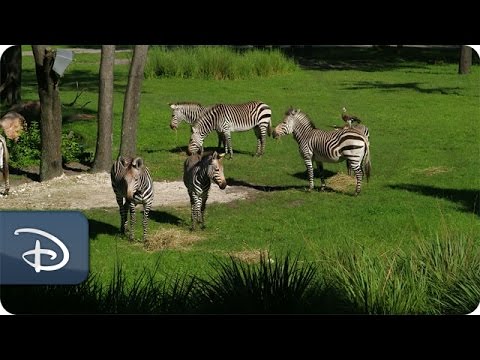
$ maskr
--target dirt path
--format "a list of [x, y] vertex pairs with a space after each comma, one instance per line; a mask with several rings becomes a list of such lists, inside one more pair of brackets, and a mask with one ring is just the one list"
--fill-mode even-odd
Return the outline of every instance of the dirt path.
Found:
[[[32, 182], [11, 186], [10, 194], [6, 196], [0, 195], [0, 210], [15, 209], [37, 210], [58, 209], [80, 209], [103, 208], [116, 208], [117, 205], [110, 181], [110, 175], [106, 173], [93, 174], [83, 173], [82, 174], [66, 175], [44, 182]], [[155, 182], [154, 208], [165, 206], [189, 206], [189, 197], [183, 182], [179, 181], [172, 182]], [[207, 203], [222, 202], [228, 202], [240, 199], [245, 199], [258, 191], [247, 187], [237, 186], [229, 186], [224, 190], [220, 190], [217, 185], [212, 185]], [[3, 182], [1, 182], [0, 189], [3, 193]]]

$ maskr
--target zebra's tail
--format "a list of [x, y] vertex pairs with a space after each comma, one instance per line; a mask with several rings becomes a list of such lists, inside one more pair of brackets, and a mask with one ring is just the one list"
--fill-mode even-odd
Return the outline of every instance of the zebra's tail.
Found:
[[267, 133], [269, 137], [272, 136], [272, 132], [271, 119], [270, 120], [268, 124], [267, 131]]
[[368, 182], [371, 174], [371, 163], [370, 156], [369, 143], [367, 140], [365, 143], [366, 149], [363, 160], [363, 171], [366, 176], [367, 180]]

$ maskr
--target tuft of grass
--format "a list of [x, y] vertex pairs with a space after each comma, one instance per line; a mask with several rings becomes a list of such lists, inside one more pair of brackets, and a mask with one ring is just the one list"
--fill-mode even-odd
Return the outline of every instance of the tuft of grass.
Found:
[[171, 77], [221, 80], [232, 80], [268, 77], [279, 74], [288, 74], [298, 69], [294, 61], [288, 58], [279, 49], [261, 50], [256, 49], [240, 52], [230, 47], [224, 46], [197, 46], [195, 47], [177, 47], [172, 49], [165, 47], [153, 47], [149, 50], [148, 59], [145, 69], [145, 78]]
[[216, 273], [207, 280], [200, 280], [201, 309], [208, 313], [300, 313], [305, 312], [309, 302], [305, 297], [309, 288], [313, 283], [316, 271], [316, 267], [311, 263], [300, 263], [297, 257], [292, 259], [288, 254], [281, 259], [275, 257], [272, 262], [269, 257], [262, 255], [258, 265], [247, 264], [231, 255], [229, 263], [220, 261], [215, 265]]

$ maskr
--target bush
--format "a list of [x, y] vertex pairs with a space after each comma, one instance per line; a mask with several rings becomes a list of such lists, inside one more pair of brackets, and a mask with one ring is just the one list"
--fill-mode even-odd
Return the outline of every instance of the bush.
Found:
[[[10, 156], [10, 165], [16, 168], [20, 168], [33, 165], [38, 165], [41, 157], [41, 139], [39, 126], [37, 122], [32, 122], [27, 131], [22, 134], [17, 142], [8, 139], [8, 145]], [[82, 163], [91, 161], [92, 155], [84, 150], [84, 146], [81, 142], [82, 138], [70, 131], [68, 132], [62, 132], [62, 139], [61, 147], [62, 155], [62, 162], [66, 163], [74, 161], [82, 162]]]

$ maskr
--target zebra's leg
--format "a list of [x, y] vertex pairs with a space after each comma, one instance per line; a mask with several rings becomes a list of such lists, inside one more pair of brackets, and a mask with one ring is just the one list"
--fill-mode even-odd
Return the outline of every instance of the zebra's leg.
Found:
[[261, 156], [262, 154], [262, 138], [261, 129], [257, 125], [254, 129], [255, 134], [257, 139], [257, 147], [255, 156]]
[[356, 164], [351, 166], [351, 167], [355, 174], [356, 180], [355, 196], [356, 196], [360, 193], [361, 189], [362, 182], [363, 176], [363, 172], [360, 164], [358, 163]]
[[200, 222], [201, 214], [201, 208], [202, 202], [201, 197], [195, 194], [193, 194], [192, 209], [192, 223], [191, 230], [194, 231], [198, 222]]
[[261, 136], [261, 146], [260, 155], [263, 155], [265, 151], [265, 147], [267, 135], [268, 129], [268, 123], [267, 126], [264, 126], [260, 128]]
[[118, 194], [116, 194], [116, 200], [119, 207], [120, 214], [121, 218], [120, 230], [121, 234], [125, 234], [125, 232], [127, 221], [127, 207], [124, 205], [122, 196]]
[[143, 223], [143, 236], [142, 240], [144, 244], [146, 240], [147, 229], [148, 221], [148, 216], [151, 209], [152, 203], [153, 202], [146, 202], [148, 203], [144, 204]]
[[218, 143], [218, 144], [217, 148], [220, 149], [224, 148], [225, 144], [225, 142], [223, 134], [221, 132], [217, 131]]
[[231, 133], [230, 131], [226, 131], [225, 133], [224, 131], [225, 149], [225, 153], [228, 154], [229, 154], [229, 159], [232, 159], [233, 157], [233, 151], [231, 137]]
[[206, 202], [208, 197], [208, 193], [204, 193], [202, 197], [201, 198], [200, 221], [201, 225], [201, 229], [205, 229], [204, 217], [206, 205]]
[[347, 172], [348, 176], [351, 176], [352, 175], [351, 164], [350, 160], [347, 159], [346, 162]]
[[320, 191], [324, 191], [326, 186], [325, 181], [324, 170], [323, 163], [320, 161], [316, 161], [317, 167], [317, 168], [321, 182], [321, 186]]
[[312, 159], [310, 158], [305, 158], [304, 160], [307, 168], [307, 174], [309, 182], [309, 191], [313, 190], [314, 188], [314, 176], [313, 172]]
[[130, 218], [130, 232], [129, 237], [130, 241], [133, 241], [134, 239], [134, 233], [136, 218], [135, 208], [135, 204], [132, 200], [132, 202], [129, 202]]

